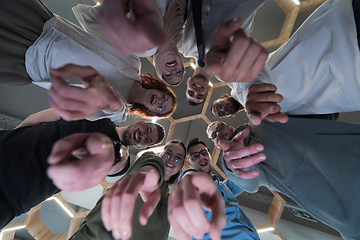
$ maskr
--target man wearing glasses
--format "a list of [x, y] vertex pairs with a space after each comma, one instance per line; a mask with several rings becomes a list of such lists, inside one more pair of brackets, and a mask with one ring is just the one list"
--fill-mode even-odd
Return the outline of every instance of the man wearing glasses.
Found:
[[[193, 168], [185, 171], [180, 175], [179, 183], [186, 179], [181, 179], [184, 175], [195, 174], [200, 174], [198, 173], [194, 173], [194, 171], [211, 175], [214, 181], [218, 191], [224, 199], [225, 203], [226, 224], [221, 233], [221, 239], [231, 240], [232, 239], [259, 239], [255, 226], [240, 208], [239, 203], [235, 197], [244, 191], [238, 187], [230, 180], [220, 181], [216, 174], [211, 174], [212, 167], [211, 166], [212, 160], [209, 152], [204, 142], [201, 141], [197, 138], [193, 138], [187, 145], [187, 164]], [[206, 217], [209, 221], [212, 220], [212, 213], [214, 218], [218, 213], [214, 211], [210, 211], [203, 209]], [[186, 218], [191, 220], [200, 217], [196, 215], [196, 210], [187, 212]], [[192, 197], [200, 202], [204, 197], [199, 193], [202, 191], [195, 191], [199, 196]], [[195, 239], [210, 239], [209, 232], [203, 236], [199, 236]], [[181, 220], [184, 216], [179, 216], [178, 214], [177, 219]], [[212, 233], [212, 229], [210, 229], [210, 234]], [[187, 232], [185, 228], [183, 232]], [[211, 235], [212, 239], [216, 239]], [[205, 206], [200, 204], [199, 204], [199, 206]], [[188, 193], [183, 195], [190, 194]]]

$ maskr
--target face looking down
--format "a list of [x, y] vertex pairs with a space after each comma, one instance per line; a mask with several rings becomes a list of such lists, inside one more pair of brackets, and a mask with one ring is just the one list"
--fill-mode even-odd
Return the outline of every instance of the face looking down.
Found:
[[233, 129], [229, 126], [221, 122], [213, 124], [211, 127], [210, 127], [208, 132], [208, 136], [214, 143], [216, 147], [219, 147], [219, 143], [221, 140], [225, 140], [228, 141], [232, 139], [234, 135]]
[[188, 79], [187, 83], [186, 96], [188, 100], [192, 102], [197, 104], [203, 102], [205, 99], [207, 95], [208, 91], [210, 87], [209, 85], [209, 81], [204, 77], [200, 77], [193, 76], [193, 77]]
[[162, 79], [167, 83], [170, 85], [178, 85], [183, 79], [185, 72], [183, 62], [181, 57], [179, 53], [177, 52], [170, 51], [166, 53], [165, 52], [164, 59], [162, 69]]
[[165, 179], [167, 182], [170, 178], [172, 176], [179, 172], [182, 167], [184, 163], [185, 157], [185, 151], [183, 147], [178, 144], [174, 143], [172, 143], [166, 147], [160, 156], [164, 162], [165, 166]]
[[171, 111], [172, 109], [173, 102], [173, 98], [166, 92], [160, 91], [162, 90], [153, 89], [149, 89], [146, 94], [145, 99], [145, 107], [146, 107], [151, 111], [155, 113], [162, 114], [164, 114]]
[[156, 143], [159, 137], [159, 133], [157, 128], [154, 124], [142, 122], [137, 122], [126, 129], [123, 134], [123, 142], [127, 145], [135, 146], [140, 147], [149, 146]]
[[211, 158], [209, 153], [206, 147], [202, 144], [198, 144], [191, 146], [189, 149], [188, 159], [187, 160], [189, 165], [193, 168], [201, 172], [210, 173], [211, 171]]

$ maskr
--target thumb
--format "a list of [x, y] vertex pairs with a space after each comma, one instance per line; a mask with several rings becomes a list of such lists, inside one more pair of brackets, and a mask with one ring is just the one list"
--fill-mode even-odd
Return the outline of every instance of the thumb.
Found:
[[71, 155], [73, 151], [81, 147], [82, 147], [89, 135], [90, 134], [84, 133], [78, 133], [66, 137], [59, 140], [53, 145], [52, 149], [47, 161], [51, 165], [60, 163], [61, 162], [66, 162]]
[[87, 78], [99, 74], [95, 69], [89, 66], [81, 66], [73, 64], [66, 64], [66, 65], [60, 68], [56, 69], [51, 69], [50, 71], [54, 76], [61, 77], [66, 77], [75, 76], [81, 78]]
[[239, 30], [242, 25], [242, 21], [243, 22], [241, 18], [237, 19], [234, 19], [223, 23], [220, 27], [218, 31], [214, 37], [212, 41], [212, 43], [211, 48], [215, 47], [222, 46], [228, 42], [230, 36], [234, 35], [235, 32]]
[[160, 177], [159, 172], [153, 169], [152, 169], [148, 172], [147, 172], [144, 180], [139, 192], [144, 202], [146, 202], [148, 197], [151, 192], [155, 191], [158, 186], [158, 184]]
[[242, 131], [238, 133], [233, 137], [232, 141], [239, 143], [242, 143], [247, 136], [249, 135], [250, 131], [247, 127], [246, 129], [245, 129]]

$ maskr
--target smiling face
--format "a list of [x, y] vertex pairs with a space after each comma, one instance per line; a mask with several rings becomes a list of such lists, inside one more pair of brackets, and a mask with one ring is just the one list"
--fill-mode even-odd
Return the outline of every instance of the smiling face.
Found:
[[151, 111], [158, 114], [164, 114], [171, 111], [173, 103], [173, 99], [169, 94], [157, 89], [148, 89], [145, 95], [145, 100], [144, 105]]
[[208, 80], [200, 75], [201, 76], [194, 76], [187, 81], [186, 98], [190, 101], [197, 104], [203, 102], [205, 99], [207, 95], [208, 91], [210, 87], [209, 84], [209, 80]]
[[189, 158], [188, 156], [187, 163], [193, 168], [201, 172], [210, 173], [211, 171], [211, 158], [209, 153], [206, 147], [202, 144], [197, 144], [192, 146], [188, 149], [189, 153]]
[[172, 176], [179, 172], [182, 167], [184, 163], [185, 155], [185, 149], [178, 144], [174, 143], [169, 145], [168, 145], [164, 150], [160, 156], [164, 162], [165, 164], [165, 181], [168, 181], [170, 178]]
[[124, 132], [121, 139], [123, 143], [129, 146], [142, 147], [149, 146], [156, 143], [159, 137], [159, 133], [157, 128], [154, 124], [141, 122], [136, 122], [136, 123], [128, 127]]
[[212, 114], [216, 117], [222, 117], [234, 114], [236, 112], [234, 104], [227, 99], [229, 98], [221, 98], [223, 99], [219, 99], [214, 102], [212, 108]]
[[228, 141], [232, 139], [234, 135], [233, 129], [227, 125], [223, 123], [219, 122], [214, 124], [210, 127], [208, 132], [208, 136], [214, 143], [216, 147], [219, 147], [219, 143], [221, 140], [225, 140]]
[[176, 85], [180, 83], [183, 79], [184, 73], [184, 65], [181, 57], [179, 53], [173, 51], [169, 51], [164, 54], [164, 57], [162, 69], [162, 80], [169, 84], [170, 85]]

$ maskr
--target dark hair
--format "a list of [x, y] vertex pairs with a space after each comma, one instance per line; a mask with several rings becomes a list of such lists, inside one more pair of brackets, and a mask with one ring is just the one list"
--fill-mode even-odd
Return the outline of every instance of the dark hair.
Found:
[[163, 118], [170, 116], [175, 110], [177, 103], [176, 95], [175, 94], [165, 83], [148, 73], [140, 75], [142, 81], [141, 86], [146, 89], [156, 89], [167, 93], [173, 100], [173, 102], [172, 107], [170, 111], [166, 113], [157, 113], [153, 112], [142, 104], [136, 103], [134, 103], [132, 108], [128, 109], [129, 113], [138, 115], [142, 117], [143, 118], [148, 118], [156, 116], [156, 117]]
[[163, 126], [157, 123], [148, 122], [148, 123], [153, 124], [154, 124], [158, 131], [158, 138], [157, 140], [153, 145], [157, 144], [163, 141], [165, 134], [165, 130]]
[[[164, 147], [164, 151], [169, 145], [173, 144], [177, 144], [181, 146], [184, 150], [185, 154], [184, 157], [184, 161], [183, 165], [185, 163], [186, 153], [187, 153], [186, 148], [183, 142], [182, 142], [178, 140], [173, 140], [169, 141]], [[177, 180], [180, 174], [183, 170], [182, 167], [176, 174], [172, 175], [168, 181], [170, 184], [170, 185], [174, 184]]]
[[206, 145], [202, 140], [201, 142], [198, 138], [194, 138], [192, 139], [188, 142], [188, 143], [186, 147], [187, 153], [189, 153], [189, 148], [195, 145], [201, 144], [204, 145], [207, 150], [208, 150], [207, 146]]
[[212, 115], [216, 117], [221, 118], [228, 116], [226, 115], [220, 115], [214, 113], [218, 113], [216, 111], [215, 106], [219, 101], [223, 100], [227, 100], [233, 105], [235, 112], [233, 114], [237, 113], [238, 112], [243, 109], [243, 107], [236, 99], [231, 96], [227, 96], [229, 97], [222, 97], [214, 101], [211, 108]]

